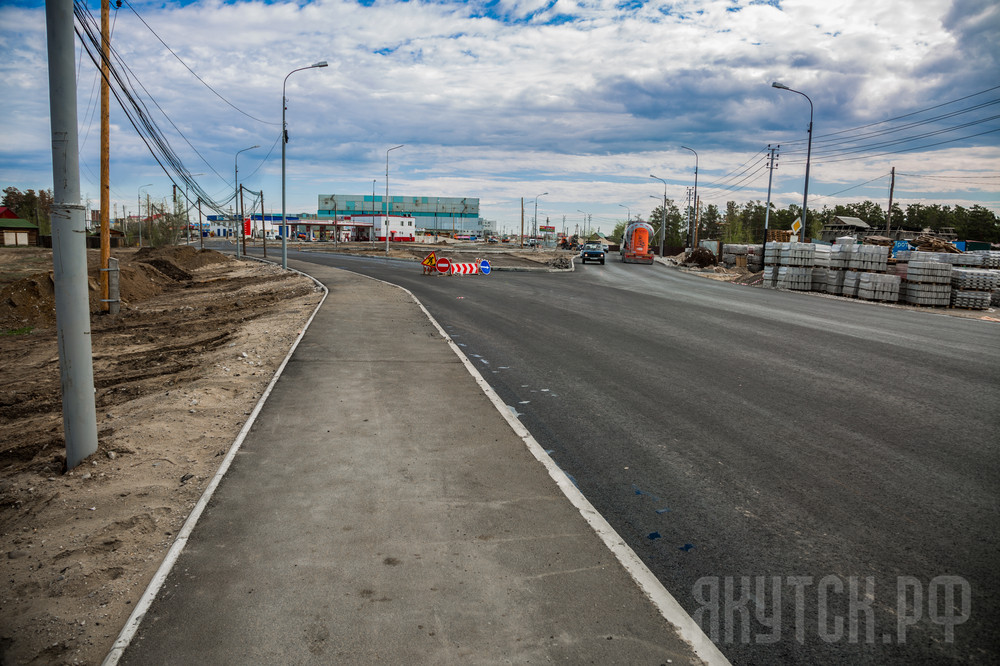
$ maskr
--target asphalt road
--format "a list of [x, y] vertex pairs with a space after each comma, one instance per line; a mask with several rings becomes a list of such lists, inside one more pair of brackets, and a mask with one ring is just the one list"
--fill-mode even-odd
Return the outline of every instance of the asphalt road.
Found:
[[462, 348], [525, 425], [733, 663], [996, 663], [1000, 656], [1000, 573], [1000, 456], [1000, 327], [996, 324], [828, 298], [718, 283], [656, 265], [591, 264], [566, 274], [495, 272], [491, 276], [423, 277], [418, 264], [290, 251], [294, 259], [335, 265], [396, 283], [412, 291]]

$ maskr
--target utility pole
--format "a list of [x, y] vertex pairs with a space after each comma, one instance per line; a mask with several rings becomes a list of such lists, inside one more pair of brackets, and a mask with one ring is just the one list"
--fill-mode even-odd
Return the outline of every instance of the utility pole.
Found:
[[263, 253], [263, 257], [266, 258], [267, 257], [266, 250], [266, 229], [265, 218], [264, 195], [263, 188], [260, 192], [261, 198], [262, 237]]
[[199, 229], [200, 245], [200, 249], [204, 250], [204, 233], [202, 217], [200, 196], [197, 200], [198, 214]]
[[67, 470], [74, 468], [84, 459], [98, 450], [97, 425], [88, 293], [84, 208], [80, 203], [79, 157], [75, 58], [74, 5], [73, 0], [49, 0], [45, 3], [53, 176], [52, 232], [53, 250], [53, 277], [56, 308], [58, 350], [60, 362], [63, 423]]
[[109, 0], [101, 0], [102, 37], [101, 86], [101, 154], [100, 159], [101, 199], [100, 226], [101, 308], [103, 312], [110, 312], [110, 289], [109, 274], [110, 252], [110, 219], [109, 214], [110, 202], [110, 108], [109, 65], [110, 51]]
[[523, 248], [524, 244], [524, 199], [522, 196], [521, 201], [521, 223], [520, 244], [520, 248], [524, 249]]
[[887, 216], [886, 231], [887, 237], [891, 238], [890, 234], [891, 230], [891, 219], [894, 190], [895, 172], [895, 167], [891, 167], [891, 179], [889, 197], [889, 202]]
[[772, 147], [768, 144], [768, 150], [770, 151], [770, 155], [768, 163], [769, 175], [767, 202], [765, 211], [764, 232], [764, 236], [763, 243], [766, 244], [769, 224], [769, 216], [771, 201], [771, 190], [773, 174], [773, 170], [777, 168], [776, 159], [778, 150], [780, 145]]
[[245, 238], [245, 231], [244, 227], [245, 213], [243, 195], [243, 187], [241, 184], [239, 193], [240, 195], [239, 203], [240, 215], [238, 222], [237, 251], [237, 255], [239, 255], [240, 242], [242, 241], [242, 254], [246, 255]]

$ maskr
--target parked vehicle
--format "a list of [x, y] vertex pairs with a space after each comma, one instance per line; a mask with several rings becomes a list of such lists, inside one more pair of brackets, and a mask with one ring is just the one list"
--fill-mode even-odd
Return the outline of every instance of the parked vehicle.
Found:
[[654, 263], [654, 255], [649, 244], [649, 240], [654, 231], [651, 225], [644, 222], [634, 222], [627, 227], [624, 234], [620, 250], [622, 261], [626, 263], [637, 263], [650, 264]]

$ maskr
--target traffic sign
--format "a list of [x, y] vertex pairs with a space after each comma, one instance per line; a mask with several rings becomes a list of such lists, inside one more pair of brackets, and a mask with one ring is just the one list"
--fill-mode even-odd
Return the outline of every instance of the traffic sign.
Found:
[[445, 257], [436, 260], [436, 268], [438, 272], [443, 273], [450, 273], [450, 265], [451, 263], [449, 259]]
[[435, 252], [431, 252], [422, 262], [422, 265], [431, 267], [435, 266], [437, 261]]
[[479, 271], [479, 265], [472, 262], [451, 262], [451, 275], [462, 275], [477, 274]]
[[791, 229], [793, 233], [798, 234], [802, 227], [801, 221], [800, 219], [796, 219], [792, 225]]
[[488, 260], [484, 259], [480, 261], [479, 267], [480, 273], [484, 275], [489, 275], [491, 271], [491, 266]]

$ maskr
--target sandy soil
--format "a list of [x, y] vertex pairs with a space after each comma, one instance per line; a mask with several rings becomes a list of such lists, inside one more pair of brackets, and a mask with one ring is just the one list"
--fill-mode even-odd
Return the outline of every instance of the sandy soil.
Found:
[[323, 294], [310, 279], [256, 262], [235, 260], [216, 252], [177, 248], [114, 252], [121, 262], [122, 312], [114, 316], [98, 314], [97, 252], [90, 253], [93, 352], [100, 449], [73, 470], [64, 473], [64, 447], [52, 280], [50, 251], [32, 248], [0, 248], [0, 436], [0, 557], [4, 562], [4, 584], [0, 593], [0, 663], [100, 663], [164, 556], [177, 531]]

